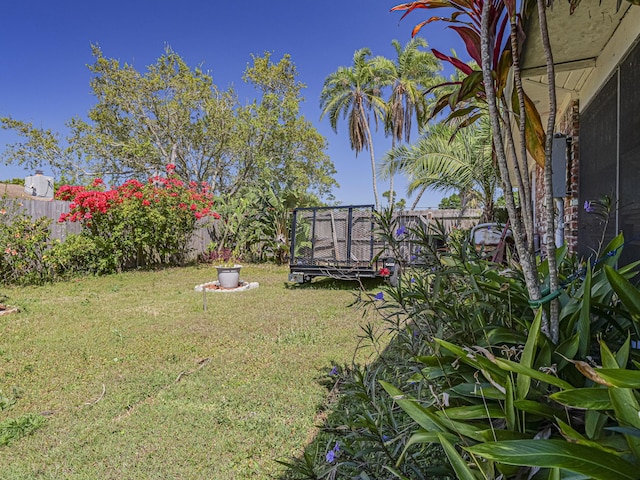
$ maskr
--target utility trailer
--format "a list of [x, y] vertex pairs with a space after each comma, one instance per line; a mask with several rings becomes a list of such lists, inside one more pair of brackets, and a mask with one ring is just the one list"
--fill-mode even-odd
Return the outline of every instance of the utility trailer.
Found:
[[[392, 285], [397, 281], [401, 264], [419, 267], [423, 265], [424, 256], [420, 251], [420, 247], [410, 233], [411, 230], [420, 229], [427, 233], [437, 222], [446, 234], [455, 228], [470, 228], [478, 222], [481, 211], [468, 209], [463, 216], [459, 210], [440, 210], [434, 209], [397, 212], [395, 220], [399, 232], [403, 232], [398, 239], [398, 247], [395, 251], [399, 257], [396, 261], [391, 251], [385, 249], [384, 243], [376, 238], [374, 211], [374, 205], [357, 205], [352, 206], [297, 208], [293, 213], [290, 254], [290, 266], [289, 281], [303, 283], [311, 281], [313, 277], [324, 276], [345, 279], [372, 278], [380, 276], [381, 269], [388, 269], [384, 273], [389, 279]], [[443, 246], [443, 239], [438, 235], [434, 235], [433, 239], [437, 246]]]
[[380, 257], [374, 260], [374, 258], [383, 247], [382, 243], [375, 239], [374, 205], [356, 205], [355, 206], [296, 208], [293, 213], [289, 281], [303, 283], [311, 281], [313, 277], [324, 276], [343, 279], [373, 278], [380, 275], [381, 268], [388, 268], [390, 276], [394, 274], [395, 263], [392, 259]]

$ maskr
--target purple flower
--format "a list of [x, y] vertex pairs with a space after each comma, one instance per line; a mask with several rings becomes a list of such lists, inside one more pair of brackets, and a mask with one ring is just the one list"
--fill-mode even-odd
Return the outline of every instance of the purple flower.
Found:
[[336, 460], [336, 456], [340, 451], [339, 443], [337, 442], [336, 441], [334, 448], [328, 452], [327, 452], [326, 456], [326, 460], [328, 463], [332, 463]]
[[384, 300], [384, 296], [383, 292], [378, 292], [374, 297], [375, 300]]
[[591, 201], [585, 201], [584, 204], [584, 210], [588, 213], [592, 213], [595, 211], [594, 207], [591, 206]]
[[330, 450], [326, 455], [326, 461], [329, 463], [333, 463], [335, 460], [335, 454], [334, 450]]
[[385, 435], [383, 435], [382, 438], [383, 442], [387, 442], [389, 440], [389, 436]]
[[415, 278], [411, 278], [411, 283], [415, 283], [416, 281], [416, 279]]
[[400, 237], [406, 233], [406, 229], [404, 225], [402, 226], [400, 226], [396, 231], [396, 236]]
[[334, 366], [329, 373], [330, 376], [334, 376], [338, 374], [338, 370], [337, 366]]

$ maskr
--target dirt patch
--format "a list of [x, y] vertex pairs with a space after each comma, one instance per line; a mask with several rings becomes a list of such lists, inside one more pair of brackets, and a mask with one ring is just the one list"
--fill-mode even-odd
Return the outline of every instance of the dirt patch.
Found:
[[0, 316], [5, 315], [7, 315], [12, 313], [16, 313], [20, 310], [16, 307], [12, 307], [7, 305], [1, 304], [0, 305]]

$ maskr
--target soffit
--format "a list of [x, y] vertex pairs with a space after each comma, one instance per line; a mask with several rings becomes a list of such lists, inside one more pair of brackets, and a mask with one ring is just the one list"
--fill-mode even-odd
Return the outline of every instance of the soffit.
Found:
[[[552, 9], [547, 11], [547, 21], [554, 61], [558, 73], [563, 71], [590, 68], [615, 32], [626, 12], [630, 7], [629, 2], [623, 1], [621, 7], [616, 12], [617, 0], [582, 0], [574, 12], [570, 14], [568, 2], [556, 1]], [[521, 64], [526, 76], [535, 75], [537, 69], [544, 69], [546, 64], [544, 52], [540, 38], [537, 10], [536, 9], [526, 22], [525, 27], [526, 38]]]

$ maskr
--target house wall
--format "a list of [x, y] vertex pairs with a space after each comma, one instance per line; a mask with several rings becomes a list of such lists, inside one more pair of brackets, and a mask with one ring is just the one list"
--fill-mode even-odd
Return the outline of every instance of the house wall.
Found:
[[[559, 116], [557, 132], [567, 136], [569, 140], [569, 145], [566, 171], [567, 185], [567, 194], [563, 199], [564, 209], [563, 213], [564, 235], [564, 242], [567, 246], [570, 253], [576, 253], [578, 248], [578, 217], [580, 205], [579, 198], [579, 175], [580, 171], [579, 124], [580, 113], [578, 100], [573, 100], [568, 105], [563, 113]], [[547, 213], [544, 207], [544, 170], [538, 166], [533, 173], [535, 177], [535, 207], [536, 229], [539, 239], [543, 253], [546, 235], [546, 218]]]

